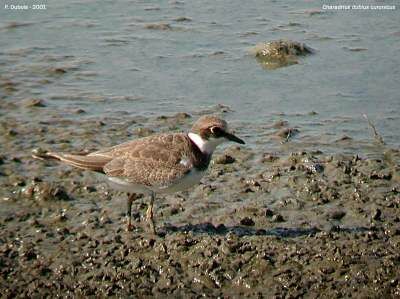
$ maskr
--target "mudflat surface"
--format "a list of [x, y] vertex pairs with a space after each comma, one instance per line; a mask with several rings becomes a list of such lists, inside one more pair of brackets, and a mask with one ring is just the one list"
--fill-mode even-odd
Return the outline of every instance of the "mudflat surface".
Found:
[[[54, 163], [35, 160], [29, 156], [33, 147], [66, 151], [89, 150], [109, 146], [128, 139], [168, 130], [186, 130], [197, 116], [181, 113], [172, 116], [144, 117], [118, 122], [108, 120], [78, 121], [60, 119], [40, 124], [2, 123], [0, 138], [2, 153], [0, 161], [0, 286], [2, 295], [8, 298], [34, 296], [97, 296], [218, 297], [274, 297], [278, 298], [313, 297], [400, 297], [400, 250], [400, 152], [372, 140], [365, 146], [370, 155], [331, 154], [317, 150], [294, 151], [302, 144], [284, 121], [273, 123], [264, 141], [281, 150], [272, 152], [251, 145], [240, 147], [228, 145], [216, 151], [208, 174], [199, 185], [188, 191], [157, 199], [155, 216], [159, 234], [155, 236], [148, 233], [144, 216], [148, 198], [141, 198], [134, 202], [134, 222], [136, 229], [132, 232], [125, 232], [126, 195], [109, 190], [100, 177]], [[337, 150], [360, 145], [347, 136], [336, 142]], [[217, 111], [220, 107], [203, 113], [218, 112], [229, 118], [229, 112]], [[240, 129], [238, 135], [246, 139], [246, 129]], [[47, 109], [42, 106], [29, 109]], [[66, 131], [65, 126], [76, 129]]]

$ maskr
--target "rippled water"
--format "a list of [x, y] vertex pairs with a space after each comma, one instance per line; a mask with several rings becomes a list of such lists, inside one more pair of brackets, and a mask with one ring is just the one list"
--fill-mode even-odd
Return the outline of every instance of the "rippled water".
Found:
[[[0, 117], [10, 117], [33, 122], [53, 117], [72, 118], [112, 117], [123, 120], [136, 115], [156, 116], [184, 111], [193, 114], [219, 103], [230, 107], [235, 112], [227, 116], [252, 145], [262, 145], [265, 132], [274, 121], [284, 119], [301, 132], [294, 140], [305, 146], [327, 146], [335, 152], [336, 140], [346, 135], [358, 140], [361, 144], [371, 142], [371, 131], [361, 114], [366, 113], [389, 145], [399, 146], [400, 104], [399, 8], [393, 11], [323, 11], [321, 1], [238, 1], [101, 1], [76, 1], [46, 1], [47, 9], [43, 11], [15, 11], [0, 9], [0, 72], [2, 101], [17, 103], [28, 98], [39, 98], [44, 100], [49, 109], [32, 114], [21, 110], [0, 111]], [[300, 60], [300, 64], [271, 71], [261, 67], [248, 51], [257, 43], [284, 38], [303, 42], [316, 50], [316, 54]], [[392, 1], [365, 1], [369, 3], [392, 4]], [[12, 82], [13, 88], [8, 88], [4, 82]], [[353, 145], [349, 150], [356, 151], [358, 147]], [[86, 113], [75, 113], [82, 108]]]

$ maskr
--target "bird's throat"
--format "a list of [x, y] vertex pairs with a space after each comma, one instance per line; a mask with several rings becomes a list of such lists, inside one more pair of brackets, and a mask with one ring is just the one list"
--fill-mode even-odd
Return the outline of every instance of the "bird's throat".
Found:
[[220, 140], [215, 139], [211, 140], [206, 140], [204, 139], [199, 135], [195, 133], [188, 133], [188, 136], [191, 140], [199, 149], [202, 153], [206, 155], [211, 156], [215, 149], [222, 141]]

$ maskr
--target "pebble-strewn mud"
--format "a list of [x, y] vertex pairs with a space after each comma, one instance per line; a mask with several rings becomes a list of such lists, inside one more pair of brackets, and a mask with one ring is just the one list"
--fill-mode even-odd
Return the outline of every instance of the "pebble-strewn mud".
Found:
[[[187, 192], [158, 199], [156, 213], [159, 236], [148, 235], [143, 217], [146, 209], [146, 197], [134, 202], [136, 230], [126, 233], [124, 216], [126, 195], [109, 190], [96, 176], [50, 162], [34, 160], [30, 156], [32, 148], [68, 151], [88, 151], [118, 143], [127, 139], [169, 130], [186, 130], [197, 116], [180, 113], [174, 116], [143, 117], [120, 121], [112, 119], [92, 120], [75, 120], [59, 118], [34, 124], [3, 117], [0, 123], [0, 142], [2, 146], [0, 161], [0, 292], [4, 297], [105, 296], [210, 297], [237, 298], [241, 297], [276, 298], [319, 297], [395, 298], [400, 296], [400, 152], [380, 145], [375, 159], [359, 155], [332, 155], [316, 150], [292, 152], [285, 149], [300, 131], [283, 121], [272, 126], [268, 142], [282, 143], [282, 152], [259, 151], [249, 144], [245, 147], [230, 146], [216, 153], [208, 175], [200, 185]], [[34, 99], [23, 102], [23, 109], [47, 109], [44, 101]], [[222, 105], [212, 110], [225, 111]], [[11, 83], [4, 88], [13, 88]]]

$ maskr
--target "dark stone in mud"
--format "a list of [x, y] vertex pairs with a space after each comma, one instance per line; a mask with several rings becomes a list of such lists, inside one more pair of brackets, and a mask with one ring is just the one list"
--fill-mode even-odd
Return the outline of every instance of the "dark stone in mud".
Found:
[[391, 172], [388, 171], [384, 172], [385, 171], [381, 172], [374, 171], [370, 176], [371, 179], [376, 180], [380, 179], [385, 180], [391, 180], [392, 176]]
[[9, 129], [8, 131], [7, 129], [7, 135], [10, 136], [14, 137], [14, 136], [18, 135], [18, 132], [17, 131], [13, 129]]
[[64, 210], [58, 212], [53, 216], [53, 220], [55, 223], [62, 222], [66, 221], [68, 219], [66, 214]]
[[70, 196], [68, 194], [64, 189], [63, 187], [56, 187], [52, 192], [53, 197], [58, 200], [62, 200], [66, 201], [71, 200]]
[[92, 186], [86, 186], [85, 185], [84, 190], [90, 193], [95, 192], [97, 191], [96, 187]]
[[22, 162], [20, 158], [16, 157], [12, 157], [11, 160], [13, 162], [17, 163], [21, 163]]
[[266, 217], [270, 217], [274, 216], [274, 212], [270, 209], [267, 208], [265, 211], [265, 213], [264, 213]]
[[320, 150], [314, 150], [309, 153], [312, 155], [316, 155], [314, 156], [319, 155], [323, 154], [324, 153]]
[[255, 224], [254, 220], [248, 217], [244, 217], [246, 218], [241, 219], [240, 224], [246, 226], [254, 226]]
[[327, 217], [328, 219], [337, 220], [341, 220], [346, 214], [346, 212], [341, 210], [335, 210], [331, 211], [327, 213]]
[[216, 229], [218, 233], [222, 233], [227, 231], [227, 227], [223, 224], [219, 224], [216, 228]]
[[278, 214], [274, 214], [271, 219], [272, 222], [283, 222], [285, 221], [282, 215]]
[[225, 154], [223, 155], [218, 157], [213, 161], [217, 164], [231, 164], [235, 162], [236, 160], [235, 158], [229, 155]]
[[[392, 188], [391, 191], [392, 192], [395, 194], [399, 194], [400, 192], [400, 186], [396, 186]], [[0, 159], [0, 166], [2, 164], [1, 160], [1, 156]]]
[[382, 211], [378, 208], [376, 208], [372, 213], [372, 219], [378, 221], [383, 220], [381, 219], [382, 213]]
[[19, 249], [19, 255], [22, 259], [26, 260], [30, 260], [35, 259], [37, 258], [37, 254], [34, 249], [32, 245], [28, 244], [27, 244], [25, 248], [25, 246], [21, 246]]
[[17, 178], [17, 179], [12, 182], [12, 185], [15, 187], [19, 187], [17, 186], [21, 187], [26, 185], [26, 182], [24, 180], [20, 179]]

